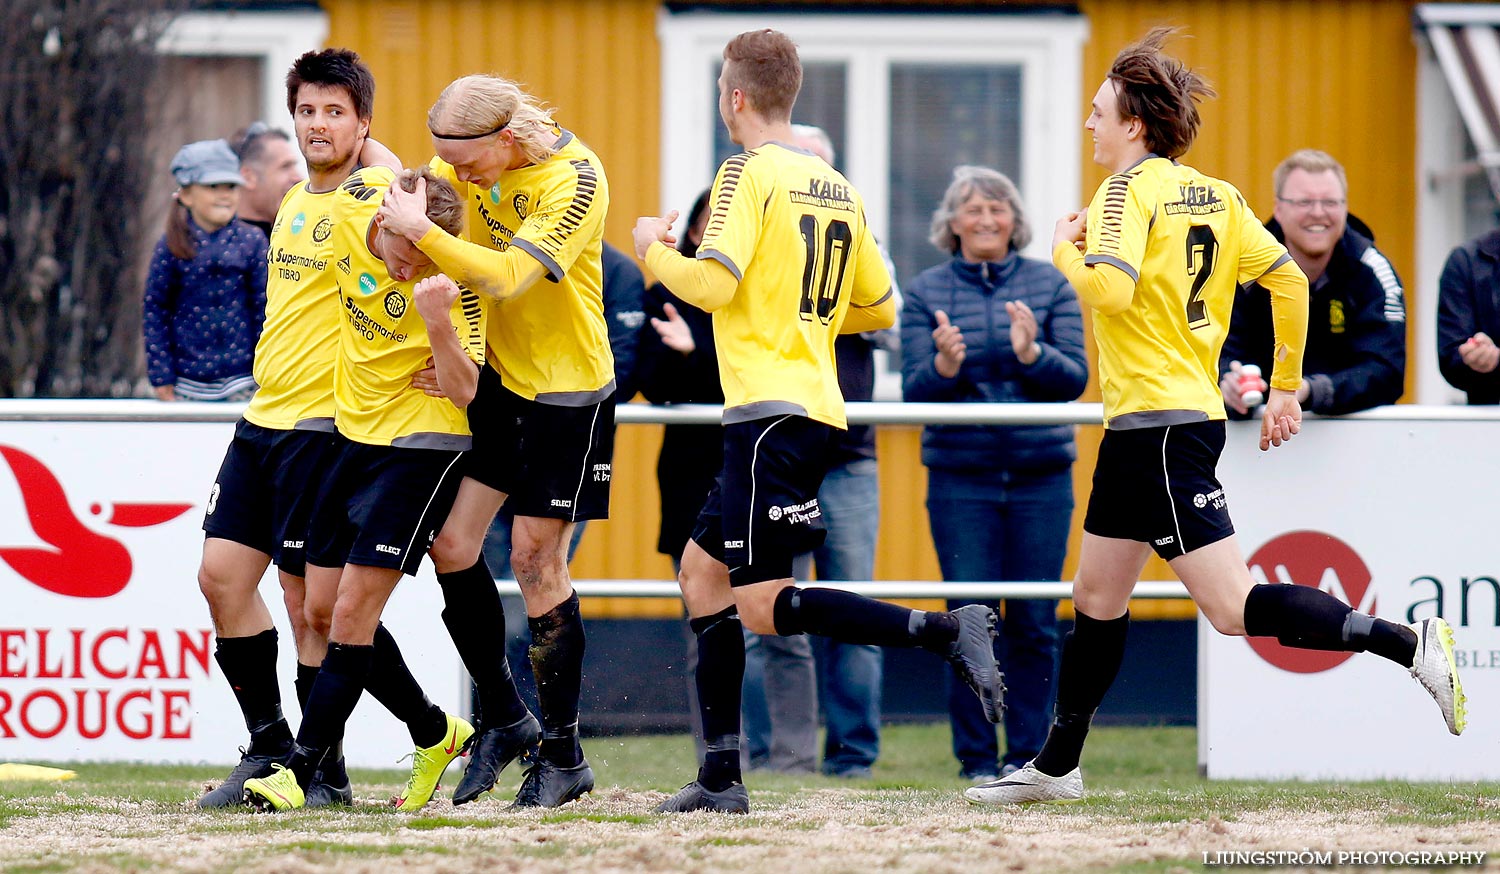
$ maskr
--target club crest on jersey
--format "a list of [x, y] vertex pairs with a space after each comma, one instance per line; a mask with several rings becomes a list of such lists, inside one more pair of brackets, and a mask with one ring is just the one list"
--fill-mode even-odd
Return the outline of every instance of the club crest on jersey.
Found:
[[332, 229], [332, 223], [329, 217], [325, 216], [320, 219], [316, 224], [312, 233], [312, 238], [315, 243], [322, 243], [329, 239]]
[[393, 290], [388, 292], [384, 299], [384, 307], [387, 314], [394, 319], [400, 319], [404, 314], [407, 308], [407, 302], [404, 296], [398, 291]]
[[518, 218], [524, 221], [527, 217], [529, 213], [529, 196], [524, 193], [517, 193], [513, 199], [513, 207]]
[[366, 272], [361, 274], [358, 279], [358, 285], [363, 294], [373, 294], [377, 288], [377, 283], [372, 274]]
[[290, 230], [292, 234], [299, 234], [305, 225], [306, 219], [305, 213], [298, 213], [291, 221]]

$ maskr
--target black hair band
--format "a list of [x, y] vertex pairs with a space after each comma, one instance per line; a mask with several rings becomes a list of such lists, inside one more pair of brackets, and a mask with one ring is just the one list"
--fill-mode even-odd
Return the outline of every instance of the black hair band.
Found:
[[442, 134], [435, 131], [430, 131], [432, 136], [439, 139], [466, 141], [480, 139], [503, 131], [509, 125], [509, 120], [490, 130], [480, 133], [463, 135], [461, 134]]

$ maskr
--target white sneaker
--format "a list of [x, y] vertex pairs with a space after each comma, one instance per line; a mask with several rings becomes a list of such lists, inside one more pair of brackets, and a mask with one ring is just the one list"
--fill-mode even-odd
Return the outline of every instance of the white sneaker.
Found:
[[964, 797], [972, 803], [999, 806], [1038, 803], [1051, 803], [1055, 804], [1076, 803], [1083, 799], [1084, 791], [1081, 771], [1077, 768], [1060, 777], [1049, 776], [1037, 770], [1032, 763], [1027, 763], [1024, 767], [1001, 779], [964, 790]]
[[1463, 732], [1467, 724], [1466, 696], [1459, 679], [1454, 653], [1454, 635], [1451, 626], [1442, 618], [1429, 618], [1409, 626], [1417, 635], [1416, 654], [1410, 672], [1438, 703], [1450, 733], [1457, 736]]

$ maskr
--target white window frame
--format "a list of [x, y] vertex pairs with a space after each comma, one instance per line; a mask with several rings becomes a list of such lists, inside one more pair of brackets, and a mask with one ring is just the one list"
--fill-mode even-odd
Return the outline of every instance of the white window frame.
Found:
[[182, 56], [258, 58], [262, 63], [260, 110], [259, 118], [279, 128], [291, 121], [286, 106], [285, 74], [297, 57], [308, 51], [321, 49], [328, 37], [329, 25], [326, 13], [316, 10], [284, 10], [263, 12], [238, 11], [186, 13], [174, 19], [157, 45], [163, 53]]
[[[846, 137], [840, 164], [863, 197], [871, 230], [880, 238], [888, 237], [890, 198], [889, 147], [890, 109], [890, 63], [1017, 65], [1022, 68], [1022, 168], [1017, 181], [1033, 223], [1034, 239], [1025, 254], [1047, 259], [1053, 219], [1087, 205], [1079, 188], [1082, 127], [1088, 109], [1081, 78], [1088, 23], [1082, 15], [970, 14], [806, 14], [750, 15], [696, 11], [676, 14], [660, 11], [657, 30], [661, 49], [661, 212], [678, 209], [682, 226], [689, 205], [715, 174], [712, 132], [721, 121], [714, 113], [717, 87], [708, 73], [721, 58], [724, 45], [738, 33], [766, 27], [787, 33], [798, 45], [803, 62], [839, 62], [847, 65]], [[880, 366], [875, 399], [893, 400], [899, 397], [899, 379]]]
[[[1089, 31], [1083, 16], [1028, 15], [809, 15], [755, 16], [701, 12], [674, 14], [663, 11], [658, 20], [662, 67], [661, 192], [663, 209], [685, 209], [714, 176], [711, 131], [721, 121], [712, 115], [716, 92], [707, 71], [721, 58], [723, 46], [737, 33], [766, 26], [791, 35], [804, 62], [845, 62], [848, 66], [848, 129], [841, 164], [864, 198], [872, 231], [883, 237], [888, 229], [889, 189], [889, 63], [974, 64], [1015, 64], [1022, 67], [1022, 171], [1017, 181], [1031, 214], [1041, 223], [1082, 206], [1079, 172], [1083, 124], [1087, 108], [1081, 82], [1082, 50]], [[1050, 235], [1036, 230], [1038, 239], [1027, 252], [1045, 255]]]

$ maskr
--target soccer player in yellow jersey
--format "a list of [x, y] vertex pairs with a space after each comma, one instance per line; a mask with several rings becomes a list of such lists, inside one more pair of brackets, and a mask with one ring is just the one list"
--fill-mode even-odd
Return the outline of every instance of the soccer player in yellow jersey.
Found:
[[[405, 236], [449, 275], [480, 294], [489, 306], [488, 359], [470, 415], [475, 441], [455, 505], [431, 552], [446, 604], [443, 617], [479, 690], [482, 730], [454, 796], [455, 805], [469, 802], [493, 786], [501, 769], [541, 740], [516, 798], [516, 807], [557, 807], [593, 789], [594, 778], [576, 735], [585, 636], [565, 557], [575, 522], [608, 517], [616, 385], [602, 302], [602, 239], [609, 187], [599, 159], [530, 95], [508, 80], [490, 76], [465, 76], [447, 86], [427, 115], [437, 155], [431, 164], [437, 175], [453, 182], [470, 207], [464, 235], [446, 233], [421, 215], [418, 198], [393, 187], [380, 214], [385, 227]], [[484, 618], [502, 609], [492, 575], [480, 555], [485, 534], [502, 503], [513, 515], [512, 566], [525, 600], [533, 643], [529, 655], [537, 682], [541, 726], [518, 697], [504, 654], [504, 640]]]
[[680, 583], [699, 652], [696, 680], [707, 752], [697, 778], [657, 808], [661, 812], [708, 810], [745, 814], [750, 802], [739, 771], [740, 694], [745, 661], [742, 626], [762, 635], [821, 634], [845, 643], [923, 647], [945, 656], [981, 698], [989, 721], [999, 722], [1003, 687], [992, 649], [994, 612], [978, 605], [942, 613], [924, 613], [831, 589], [799, 589], [792, 582], [792, 558], [817, 546], [825, 534], [817, 497], [839, 431], [848, 428], [833, 353], [837, 335], [890, 327], [896, 316], [891, 280], [864, 217], [862, 200], [849, 181], [815, 154], [796, 147], [790, 116], [803, 77], [796, 47], [785, 34], [764, 29], [738, 35], [725, 47], [718, 108], [732, 140], [746, 149], [720, 166], [710, 197], [711, 213], [694, 260], [669, 247], [675, 215], [639, 218], [634, 231], [635, 251], [676, 296], [711, 313], [724, 395], [724, 467], [682, 556]]
[[[344, 734], [345, 725], [376, 666], [375, 640], [381, 611], [403, 574], [414, 575], [451, 506], [461, 476], [460, 459], [471, 444], [464, 408], [475, 395], [484, 346], [482, 312], [476, 297], [433, 270], [431, 261], [402, 236], [377, 227], [372, 220], [393, 174], [385, 167], [355, 171], [339, 188], [333, 204], [332, 251], [342, 312], [335, 381], [337, 449], [314, 506], [307, 541], [307, 607], [309, 620], [327, 635], [328, 647], [289, 757], [244, 784], [247, 802], [277, 811], [302, 807], [320, 761]], [[473, 727], [429, 702], [412, 680], [393, 712], [409, 726], [416, 748], [412, 776], [394, 805], [403, 810], [417, 810], [428, 802], [444, 769], [467, 746]], [[425, 171], [426, 213], [451, 233], [462, 230], [464, 205], [453, 188]], [[431, 363], [442, 397], [434, 397], [412, 384], [412, 375]], [[413, 190], [420, 175], [406, 170], [400, 184]]]
[[1296, 397], [1307, 318], [1308, 283], [1295, 262], [1256, 218], [1235, 187], [1178, 162], [1199, 130], [1198, 100], [1214, 94], [1201, 77], [1161, 50], [1172, 29], [1159, 27], [1118, 55], [1095, 96], [1086, 126], [1093, 134], [1095, 161], [1113, 174], [1102, 183], [1086, 212], [1063, 217], [1054, 231], [1053, 258], [1093, 314], [1106, 419], [1074, 584], [1075, 627], [1064, 640], [1054, 723], [1036, 759], [1005, 778], [964, 791], [969, 801], [995, 805], [1075, 801], [1084, 797], [1079, 761], [1090, 722], [1122, 663], [1131, 590], [1152, 550], [1167, 560], [1214, 628], [1225, 635], [1275, 636], [1283, 645], [1310, 649], [1373, 652], [1408, 668], [1438, 702], [1451, 733], [1463, 731], [1466, 710], [1453, 656], [1452, 631], [1441, 618], [1407, 627], [1354, 611], [1332, 595], [1305, 585], [1254, 585], [1240, 551], [1215, 469], [1225, 441], [1225, 408], [1217, 383], [1217, 364], [1238, 283], [1256, 281], [1271, 293], [1277, 353], [1259, 439], [1262, 450], [1281, 445], [1299, 431], [1301, 413]]
[[[209, 606], [217, 637], [216, 658], [235, 695], [252, 738], [240, 761], [222, 783], [199, 798], [201, 808], [241, 805], [244, 782], [290, 752], [293, 737], [282, 714], [276, 672], [277, 634], [257, 587], [270, 561], [276, 563], [297, 645], [297, 699], [305, 708], [327, 647], [323, 634], [304, 619], [305, 546], [312, 502], [334, 451], [334, 370], [341, 314], [331, 251], [335, 191], [361, 163], [395, 164], [395, 155], [368, 136], [374, 98], [374, 77], [353, 51], [329, 49], [300, 55], [287, 75], [287, 100], [311, 178], [294, 186], [284, 197], [270, 237], [267, 321], [256, 352], [255, 372], [260, 388], [237, 427], [208, 501], [199, 584]], [[395, 714], [417, 712], [424, 700], [388, 631], [376, 629], [376, 665], [368, 689]], [[349, 802], [353, 794], [338, 750], [326, 758], [305, 796], [308, 807]]]

